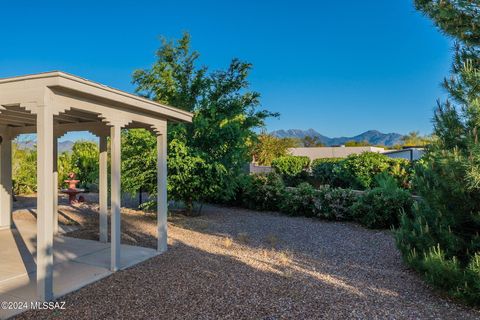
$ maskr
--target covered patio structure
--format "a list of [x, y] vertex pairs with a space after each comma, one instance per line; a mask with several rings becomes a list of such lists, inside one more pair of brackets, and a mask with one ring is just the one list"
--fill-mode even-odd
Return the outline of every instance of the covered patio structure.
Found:
[[[34, 281], [37, 301], [48, 301], [68, 292], [54, 290], [60, 284], [54, 284], [54, 272], [68, 272], [68, 267], [64, 270], [54, 270], [57, 247], [61, 248], [76, 247], [78, 252], [70, 260], [66, 254], [59, 261], [75, 260], [89, 252], [98, 255], [109, 250], [109, 272], [113, 272], [153, 254], [140, 249], [140, 256], [135, 254], [135, 247], [121, 246], [120, 236], [121, 182], [121, 129], [126, 128], [145, 128], [157, 135], [158, 201], [157, 215], [158, 235], [157, 254], [167, 250], [167, 163], [167, 121], [180, 122], [191, 122], [191, 113], [155, 102], [62, 72], [49, 72], [38, 74], [0, 79], [0, 257], [0, 295], [5, 294], [2, 290], [2, 284], [17, 276], [14, 271], [9, 277], [8, 262], [14, 268], [13, 256], [20, 256], [27, 272]], [[58, 193], [57, 144], [58, 138], [71, 131], [88, 131], [99, 137], [99, 242], [55, 236], [58, 232]], [[12, 142], [18, 135], [37, 133], [37, 223], [34, 229], [30, 226], [15, 226], [12, 217]], [[111, 238], [108, 244], [108, 138], [110, 138], [111, 177], [110, 194]], [[36, 238], [21, 249], [18, 239]], [[26, 259], [27, 252], [33, 255], [31, 260]]]

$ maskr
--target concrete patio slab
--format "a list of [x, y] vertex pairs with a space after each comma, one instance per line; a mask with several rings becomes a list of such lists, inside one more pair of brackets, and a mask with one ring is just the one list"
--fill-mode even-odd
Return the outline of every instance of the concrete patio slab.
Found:
[[[37, 300], [36, 283], [36, 246], [35, 223], [27, 220], [14, 221], [16, 228], [9, 230], [0, 230], [0, 249], [2, 262], [0, 266], [0, 301], [15, 302], [32, 302]], [[110, 275], [110, 244], [89, 240], [76, 239], [60, 235], [54, 238], [54, 254], [53, 285], [54, 297], [58, 298], [64, 295]], [[121, 270], [158, 255], [157, 250], [127, 245], [121, 245]], [[0, 319], [8, 318], [27, 310], [0, 310]]]

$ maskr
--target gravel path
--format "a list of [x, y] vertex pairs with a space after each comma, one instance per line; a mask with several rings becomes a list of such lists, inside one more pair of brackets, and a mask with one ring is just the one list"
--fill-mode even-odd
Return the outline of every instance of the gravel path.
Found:
[[[169, 252], [131, 268], [122, 271], [60, 299], [66, 301], [67, 310], [59, 312], [43, 311], [30, 311], [19, 316], [19, 319], [276, 319], [480, 319], [480, 313], [442, 298], [431, 290], [403, 264], [389, 231], [370, 231], [351, 223], [332, 223], [303, 218], [294, 218], [272, 213], [260, 213], [247, 210], [207, 206], [200, 217], [188, 218], [178, 215], [169, 219]], [[155, 247], [155, 221], [153, 216], [126, 210], [122, 215], [122, 243]], [[97, 215], [89, 205], [74, 207], [60, 206], [67, 217], [65, 221], [77, 221], [82, 228], [68, 235], [82, 238], [97, 239]], [[26, 210], [15, 213], [15, 219], [32, 219], [32, 215]]]

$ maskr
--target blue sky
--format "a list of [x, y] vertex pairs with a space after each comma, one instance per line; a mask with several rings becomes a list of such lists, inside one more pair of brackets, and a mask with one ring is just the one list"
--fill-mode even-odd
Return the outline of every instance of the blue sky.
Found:
[[282, 113], [280, 118], [268, 121], [268, 130], [296, 128], [302, 129], [313, 128], [328, 136], [356, 135], [368, 129], [404, 133], [418, 129], [422, 133], [430, 133], [432, 112], [436, 99], [445, 96], [439, 82], [449, 73], [452, 42], [437, 31], [429, 20], [416, 11], [409, 0], [331, 1], [144, 1], [1, 1], [0, 38], [0, 77], [4, 77], [53, 70], [62, 70], [127, 91], [132, 92], [131, 75], [134, 69], [148, 67], [153, 63], [159, 37], [179, 38], [184, 30], [191, 33], [193, 47], [201, 53], [201, 63], [216, 69], [226, 67], [232, 58], [236, 57], [253, 63], [254, 67], [251, 77], [251, 87], [262, 94], [262, 107]]

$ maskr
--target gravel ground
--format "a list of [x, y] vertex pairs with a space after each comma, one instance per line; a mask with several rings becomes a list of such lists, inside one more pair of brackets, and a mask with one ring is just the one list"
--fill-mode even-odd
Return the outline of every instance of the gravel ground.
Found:
[[[402, 262], [390, 231], [371, 231], [351, 223], [332, 223], [304, 218], [295, 218], [273, 213], [262, 213], [241, 209], [207, 206], [200, 217], [191, 218], [175, 215], [169, 219], [169, 248], [168, 252], [131, 268], [124, 270], [60, 299], [66, 302], [67, 309], [62, 311], [28, 311], [16, 319], [346, 319], [480, 319], [480, 312], [457, 304], [441, 297], [426, 286], [416, 274], [406, 268]], [[156, 246], [154, 216], [125, 209], [122, 213], [122, 242], [150, 247]], [[68, 234], [74, 237], [98, 239], [96, 206], [83, 204], [74, 207], [60, 206], [62, 222], [80, 225], [81, 229]], [[32, 211], [20, 210], [15, 213], [15, 219], [33, 219]]]

